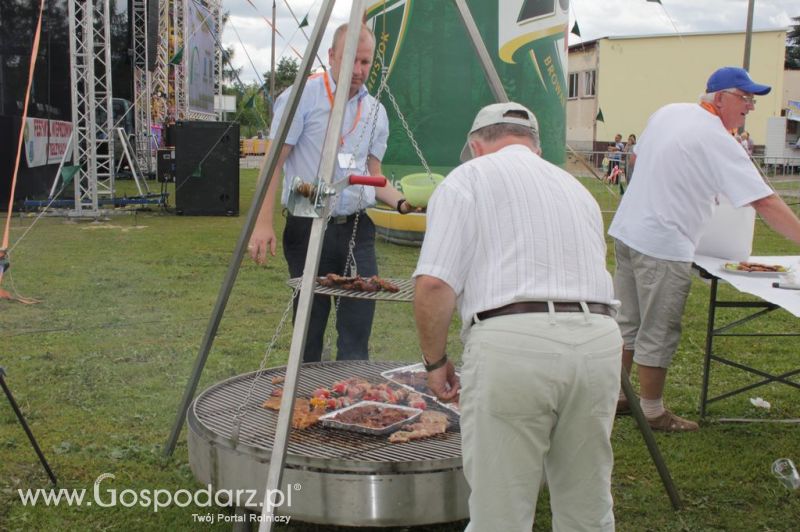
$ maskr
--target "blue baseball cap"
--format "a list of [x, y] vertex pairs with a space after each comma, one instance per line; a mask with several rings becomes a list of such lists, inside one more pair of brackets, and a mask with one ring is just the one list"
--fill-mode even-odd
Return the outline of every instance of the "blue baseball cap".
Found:
[[752, 80], [748, 72], [742, 68], [736, 67], [722, 67], [714, 72], [708, 79], [706, 91], [708, 93], [715, 92], [727, 89], [739, 89], [747, 93], [759, 95], [764, 95], [772, 91], [770, 86], [756, 83]]

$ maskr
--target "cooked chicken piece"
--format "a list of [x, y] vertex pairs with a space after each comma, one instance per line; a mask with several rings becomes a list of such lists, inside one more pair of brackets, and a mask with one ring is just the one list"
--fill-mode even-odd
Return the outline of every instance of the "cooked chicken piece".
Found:
[[[299, 398], [295, 400], [292, 419], [292, 427], [296, 429], [305, 429], [315, 424], [321, 416], [326, 413], [325, 405], [312, 407], [308, 399]], [[263, 403], [261, 407], [278, 411], [280, 410], [281, 397], [272, 397]]]
[[414, 440], [427, 438], [435, 435], [445, 433], [449, 424], [447, 415], [443, 413], [429, 410], [422, 413], [417, 422], [405, 426], [400, 430], [390, 435], [388, 439], [392, 443], [399, 443], [408, 442]]

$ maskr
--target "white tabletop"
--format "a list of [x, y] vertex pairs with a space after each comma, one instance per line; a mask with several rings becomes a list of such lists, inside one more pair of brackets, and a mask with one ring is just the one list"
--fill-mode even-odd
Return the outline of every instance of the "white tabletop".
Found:
[[[780, 282], [782, 278], [781, 274], [771, 275], [753, 275], [745, 273], [739, 273], [724, 269], [724, 264], [732, 261], [697, 254], [694, 259], [694, 263], [712, 275], [727, 282], [740, 291], [754, 295], [766, 301], [777, 305], [800, 318], [800, 290], [775, 288], [771, 285], [775, 282]], [[766, 264], [778, 264], [794, 270], [795, 275], [800, 275], [800, 256], [751, 256], [749, 261]]]

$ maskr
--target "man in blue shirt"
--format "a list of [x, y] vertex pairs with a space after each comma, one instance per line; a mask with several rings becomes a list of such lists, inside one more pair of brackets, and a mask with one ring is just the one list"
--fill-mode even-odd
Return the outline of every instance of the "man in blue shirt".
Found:
[[[312, 185], [317, 182], [324, 140], [337, 87], [347, 24], [337, 27], [329, 53], [330, 71], [313, 75], [308, 79], [289, 130], [250, 241], [250, 257], [260, 265], [276, 253], [277, 241], [273, 226], [273, 211], [278, 183], [284, 181], [281, 203], [286, 206], [291, 181], [296, 175]], [[382, 175], [381, 162], [386, 150], [389, 130], [386, 112], [383, 106], [369, 94], [364, 84], [369, 75], [376, 43], [374, 35], [366, 26], [362, 26], [345, 111], [333, 181], [337, 182], [352, 174]], [[413, 209], [390, 183], [382, 188], [357, 185], [345, 188], [336, 198], [325, 233], [318, 274], [345, 274], [350, 240], [357, 225], [353, 255], [358, 274], [367, 277], [378, 274], [374, 243], [376, 228], [364, 211], [379, 200], [398, 209], [403, 214]], [[338, 360], [368, 359], [368, 343], [375, 307], [375, 301], [341, 298], [336, 316]], [[295, 217], [287, 212], [282, 242], [291, 278], [302, 276], [313, 218]], [[313, 302], [304, 355], [304, 362], [321, 360], [324, 336], [331, 305], [331, 297], [316, 295]], [[289, 89], [276, 98], [270, 140], [274, 138], [289, 95]], [[285, 176], [281, 180], [281, 167]]]

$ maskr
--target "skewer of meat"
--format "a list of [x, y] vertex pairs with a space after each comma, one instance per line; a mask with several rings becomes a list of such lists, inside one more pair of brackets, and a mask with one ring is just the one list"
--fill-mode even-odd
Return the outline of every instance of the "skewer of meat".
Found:
[[389, 281], [385, 280], [375, 275], [369, 279], [379, 285], [381, 289], [385, 290], [389, 292], [394, 293], [399, 292], [399, 287]]

